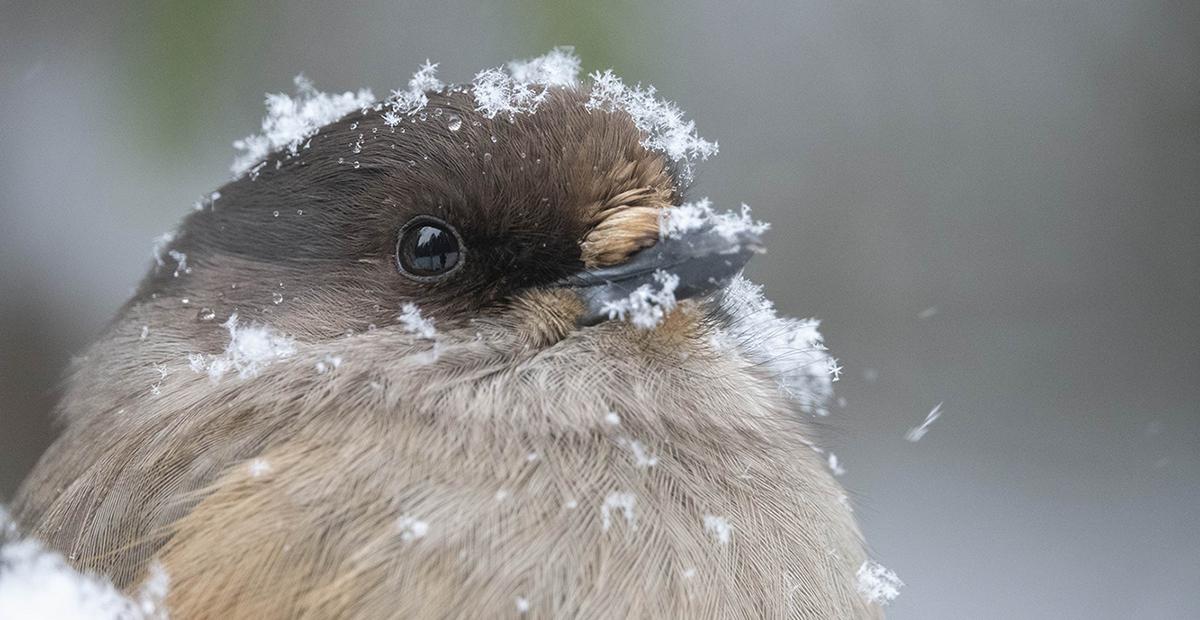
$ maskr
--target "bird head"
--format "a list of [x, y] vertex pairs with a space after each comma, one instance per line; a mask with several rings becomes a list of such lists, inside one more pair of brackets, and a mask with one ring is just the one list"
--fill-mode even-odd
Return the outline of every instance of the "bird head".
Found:
[[679, 301], [706, 296], [726, 284], [761, 247], [757, 230], [721, 231], [702, 225], [668, 236], [662, 231], [665, 218], [684, 198], [687, 177], [677, 161], [645, 145], [645, 135], [628, 112], [595, 108], [587, 87], [544, 87], [535, 113], [488, 115], [467, 89], [451, 87], [421, 94], [427, 101], [420, 112], [395, 118], [371, 108], [356, 110], [317, 131], [294, 153], [284, 150], [269, 153], [250, 173], [219, 189], [219, 197], [188, 217], [171, 245], [172, 256], [186, 257], [186, 275], [168, 264], [154, 270], [133, 302], [164, 299], [181, 315], [195, 314], [197, 323], [222, 322], [234, 314], [309, 340], [403, 324], [405, 307], [442, 326], [467, 326], [481, 321], [506, 325], [522, 343], [545, 346], [587, 327], [626, 315], [621, 304], [639, 293], [653, 325]]

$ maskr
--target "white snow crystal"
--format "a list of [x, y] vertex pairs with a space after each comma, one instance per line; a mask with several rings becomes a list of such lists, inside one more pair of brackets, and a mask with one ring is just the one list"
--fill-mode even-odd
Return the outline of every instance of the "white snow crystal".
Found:
[[750, 232], [756, 234], [761, 234], [769, 228], [769, 223], [756, 221], [750, 217], [750, 207], [743, 203], [738, 213], [727, 211], [713, 216], [712, 220], [715, 231], [727, 239], [734, 240], [743, 232]]
[[401, 323], [404, 330], [421, 338], [433, 341], [436, 337], [436, 331], [433, 323], [431, 319], [423, 318], [419, 309], [414, 303], [406, 303], [402, 308], [402, 312], [397, 318]]
[[923, 422], [919, 426], [909, 429], [904, 436], [906, 440], [912, 442], [916, 442], [923, 438], [927, 432], [930, 425], [940, 417], [941, 413], [941, 408], [943, 403], [938, 403], [927, 415]]
[[636, 440], [622, 440], [621, 443], [629, 448], [634, 458], [635, 465], [639, 468], [648, 468], [657, 465], [658, 461], [657, 457], [649, 452], [641, 442]]
[[738, 275], [726, 287], [722, 303], [731, 320], [731, 324], [723, 336], [734, 341], [738, 347], [749, 359], [772, 373], [783, 392], [793, 399], [803, 411], [823, 416], [828, 414], [827, 404], [833, 395], [832, 385], [841, 370], [834, 358], [829, 355], [818, 329], [819, 321], [813, 319], [797, 320], [777, 316], [773, 304], [763, 296], [761, 287]]
[[247, 464], [247, 470], [251, 477], [258, 478], [263, 476], [271, 472], [273, 468], [268, 460], [263, 458], [254, 458]]
[[578, 76], [582, 62], [574, 53], [574, 47], [563, 46], [554, 48], [545, 55], [531, 59], [510, 61], [507, 65], [509, 73], [516, 82], [556, 86], [572, 86], [578, 83]]
[[620, 416], [614, 411], [611, 411], [605, 414], [604, 419], [605, 423], [612, 426], [618, 426], [621, 422]]
[[428, 103], [428, 92], [441, 90], [446, 86], [436, 77], [438, 64], [432, 63], [427, 59], [425, 63], [409, 80], [407, 90], [402, 91], [396, 90], [392, 92], [392, 96], [387, 103], [390, 108], [383, 116], [385, 123], [393, 127], [399, 124], [402, 116], [414, 114], [423, 109]]
[[165, 265], [165, 257], [168, 247], [175, 239], [175, 232], [167, 232], [160, 235], [153, 240], [152, 255], [157, 266], [160, 267]]
[[425, 521], [406, 515], [398, 518], [397, 522], [397, 526], [400, 531], [401, 541], [408, 542], [424, 537], [428, 531], [428, 525]]
[[159, 619], [166, 620], [169, 616], [165, 603], [170, 584], [170, 578], [164, 567], [157, 560], [149, 566], [148, 575], [143, 583], [139, 586], [137, 600], [142, 619]]
[[636, 517], [635, 512], [636, 498], [632, 493], [624, 492], [613, 492], [606, 497], [601, 507], [602, 529], [607, 532], [612, 524], [612, 519], [611, 515], [612, 511], [617, 510], [621, 511], [625, 520], [631, 529], [636, 529]]
[[705, 515], [703, 521], [705, 530], [712, 535], [715, 541], [723, 545], [728, 544], [731, 538], [733, 529], [726, 518], [713, 515]]
[[750, 215], [750, 207], [743, 203], [739, 212], [728, 211], [719, 213], [714, 210], [708, 197], [696, 201], [661, 210], [659, 217], [660, 236], [664, 238], [677, 237], [685, 233], [694, 231], [710, 226], [725, 238], [731, 241], [737, 240], [742, 232], [761, 234], [770, 228], [769, 223], [754, 220]]
[[154, 363], [152, 367], [158, 375], [156, 382], [152, 384], [150, 390], [151, 394], [156, 396], [161, 394], [162, 383], [170, 373], [170, 370], [163, 364]]
[[686, 203], [659, 211], [659, 220], [660, 236], [664, 238], [674, 237], [703, 228], [711, 219], [713, 212], [711, 200], [706, 197], [693, 202]]
[[340, 367], [343, 360], [341, 356], [327, 355], [315, 364], [316, 371], [320, 374], [324, 374]]
[[58, 554], [47, 550], [35, 541], [27, 539], [0, 546], [0, 618], [62, 620], [129, 620], [164, 619], [168, 616], [163, 604], [168, 584], [166, 573], [157, 565], [151, 567], [150, 575], [135, 599], [124, 596], [111, 584], [101, 578], [76, 571]]
[[694, 162], [718, 154], [718, 143], [705, 140], [697, 135], [693, 121], [685, 121], [681, 110], [674, 103], [657, 98], [654, 86], [628, 86], [610, 70], [590, 74], [593, 82], [586, 108], [590, 110], [623, 111], [631, 117], [635, 125], [645, 136], [641, 143], [646, 148], [664, 153], [673, 161], [680, 164], [681, 173], [685, 180], [690, 179]]
[[601, 310], [606, 313], [609, 319], [627, 319], [638, 328], [649, 329], [656, 327], [676, 305], [675, 290], [679, 283], [679, 276], [658, 269], [653, 276], [659, 286], [657, 289], [650, 283], [643, 284], [623, 299], [605, 303]]
[[187, 254], [173, 249], [167, 252], [169, 257], [176, 261], [176, 267], [172, 276], [178, 278], [181, 273], [185, 274], [189, 274], [193, 271], [191, 269], [187, 264]]
[[194, 372], [206, 372], [212, 381], [218, 381], [227, 371], [236, 371], [241, 379], [251, 378], [258, 375], [261, 370], [276, 360], [288, 357], [295, 353], [295, 346], [292, 340], [263, 325], [251, 325], [247, 327], [239, 327], [238, 315], [235, 311], [223, 325], [228, 330], [230, 341], [222, 355], [210, 356], [194, 353], [188, 356], [189, 365]]
[[293, 78], [297, 93], [294, 97], [280, 93], [266, 95], [267, 114], [262, 121], [262, 133], [235, 141], [234, 146], [239, 152], [230, 168], [236, 178], [261, 165], [269, 154], [285, 148], [289, 156], [297, 155], [303, 143], [318, 132], [322, 126], [335, 121], [353, 110], [368, 108], [376, 99], [369, 89], [339, 94], [331, 94], [317, 91], [310, 81], [301, 74]]
[[895, 573], [876, 562], [867, 560], [859, 568], [856, 574], [858, 591], [869, 601], [876, 604], [885, 605], [899, 596], [899, 590], [904, 584]]
[[427, 58], [425, 62], [414, 75], [409, 80], [408, 85], [410, 91], [419, 91], [424, 92], [441, 90], [445, 86], [437, 77], [437, 63], [431, 63]]
[[577, 82], [580, 63], [570, 47], [556, 47], [545, 55], [533, 59], [510, 61], [505, 68], [490, 68], [476, 74], [471, 88], [476, 104], [476, 109], [491, 119], [502, 112], [512, 118], [519, 113], [532, 113], [548, 98], [550, 86], [572, 86]]
[[528, 612], [530, 608], [530, 603], [526, 598], [522, 597], [517, 597], [515, 600], [515, 605], [517, 610], [519, 614], [524, 614]]
[[841, 476], [845, 474], [845, 469], [840, 465], [838, 457], [834, 453], [830, 452], [828, 456], [828, 463], [831, 473], [835, 476]]
[[533, 113], [548, 97], [548, 91], [546, 87], [516, 80], [500, 68], [491, 68], [477, 73], [472, 83], [472, 91], [476, 104], [476, 110], [491, 118], [501, 113], [506, 113], [511, 118], [519, 113]]

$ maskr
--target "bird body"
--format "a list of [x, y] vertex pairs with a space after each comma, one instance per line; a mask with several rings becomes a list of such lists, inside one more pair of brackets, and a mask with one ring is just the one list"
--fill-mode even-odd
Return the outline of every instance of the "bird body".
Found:
[[[362, 617], [876, 617], [880, 610], [855, 590], [855, 572], [866, 557], [843, 491], [826, 471], [798, 409], [756, 349], [766, 337], [743, 301], [713, 278], [647, 329], [616, 320], [591, 319], [577, 272], [610, 273], [661, 246], [660, 214], [681, 202], [685, 188], [672, 161], [640, 144], [642, 134], [628, 115], [586, 109], [586, 88], [549, 88], [537, 113], [489, 118], [460, 90], [428, 94], [429, 119], [390, 125], [378, 113], [354, 112], [319, 131], [295, 158], [277, 154], [257, 171], [221, 188], [219, 199], [188, 218], [170, 248], [187, 259], [187, 269], [155, 268], [101, 339], [77, 362], [59, 411], [66, 429], [22, 488], [15, 508], [19, 523], [75, 563], [131, 590], [160, 566], [171, 579], [166, 603], [175, 618]], [[592, 279], [589, 291], [615, 283]]]

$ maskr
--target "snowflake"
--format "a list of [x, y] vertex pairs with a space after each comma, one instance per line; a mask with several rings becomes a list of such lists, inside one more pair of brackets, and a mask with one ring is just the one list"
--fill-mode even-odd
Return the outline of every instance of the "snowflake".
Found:
[[245, 327], [239, 326], [238, 315], [235, 311], [223, 325], [229, 333], [230, 341], [222, 354], [215, 356], [206, 356], [197, 353], [189, 354], [187, 358], [191, 369], [198, 373], [206, 372], [212, 381], [218, 381], [227, 371], [237, 371], [239, 378], [246, 379], [256, 376], [266, 367], [277, 360], [289, 357], [295, 353], [295, 342], [267, 326], [254, 324]]
[[321, 127], [337, 120], [354, 110], [367, 108], [376, 99], [369, 89], [339, 94], [329, 94], [316, 90], [310, 81], [301, 74], [294, 78], [296, 93], [295, 97], [280, 93], [266, 95], [267, 114], [263, 119], [260, 134], [252, 135], [234, 142], [234, 146], [239, 152], [230, 168], [236, 178], [248, 172], [255, 174], [265, 163], [264, 159], [273, 152], [285, 149], [289, 156], [297, 155], [302, 144], [309, 138], [318, 133]]
[[652, 276], [659, 285], [657, 289], [650, 283], [641, 285], [625, 298], [616, 301], [606, 302], [601, 309], [606, 313], [609, 319], [627, 319], [638, 328], [649, 329], [656, 327], [676, 305], [675, 291], [679, 283], [679, 276], [659, 270]]
[[405, 331], [427, 340], [434, 340], [437, 334], [432, 320], [422, 317], [420, 310], [414, 303], [406, 303], [402, 308], [401, 314], [397, 317]]
[[593, 81], [589, 98], [585, 106], [589, 110], [600, 110], [610, 112], [623, 111], [629, 115], [637, 128], [644, 134], [642, 144], [645, 148], [664, 153], [671, 160], [681, 165], [681, 173], [685, 181], [690, 180], [694, 162], [707, 159], [718, 153], [718, 143], [705, 140], [697, 135], [694, 121], [684, 121], [683, 113], [674, 103], [657, 97], [656, 89], [652, 86], [628, 86], [609, 69], [602, 73], [597, 72], [590, 75]]
[[722, 517], [711, 515], [705, 515], [703, 521], [705, 530], [711, 534], [715, 541], [722, 545], [728, 544], [731, 538], [733, 529], [728, 520]]
[[885, 605], [899, 596], [899, 590], [904, 584], [895, 573], [876, 562], [867, 560], [859, 568], [856, 574], [858, 591], [869, 601], [876, 604]]
[[615, 510], [620, 510], [626, 522], [632, 529], [636, 529], [636, 517], [635, 512], [636, 498], [632, 493], [622, 492], [613, 492], [606, 497], [601, 507], [602, 529], [607, 532], [612, 524], [612, 518], [611, 513]]

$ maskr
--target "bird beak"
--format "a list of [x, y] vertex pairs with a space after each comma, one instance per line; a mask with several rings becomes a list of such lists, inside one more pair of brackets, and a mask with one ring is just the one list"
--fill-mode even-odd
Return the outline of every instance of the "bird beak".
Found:
[[615, 317], [612, 305], [628, 298], [645, 285], [655, 290], [663, 287], [660, 272], [679, 277], [674, 289], [674, 299], [681, 300], [706, 295], [726, 285], [740, 271], [753, 255], [765, 252], [760, 232], [748, 229], [729, 230], [710, 224], [698, 229], [661, 238], [653, 245], [635, 253], [624, 264], [582, 271], [560, 280], [557, 285], [575, 290], [586, 309], [577, 322], [582, 326], [594, 325]]

